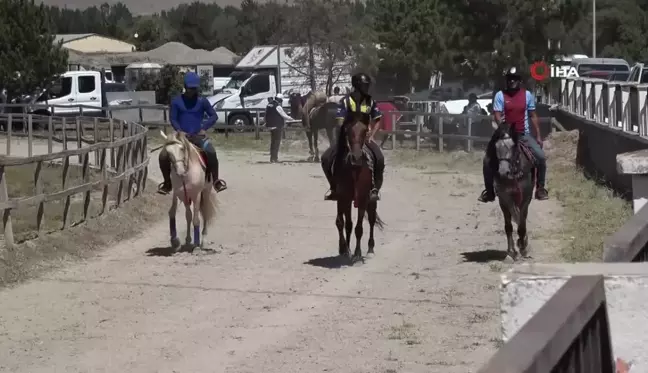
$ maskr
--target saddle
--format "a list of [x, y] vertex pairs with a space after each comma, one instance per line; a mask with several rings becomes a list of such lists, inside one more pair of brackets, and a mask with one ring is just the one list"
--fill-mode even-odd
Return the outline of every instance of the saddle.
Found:
[[[372, 172], [372, 174], [374, 170], [374, 166], [376, 162], [376, 156], [372, 151], [370, 147], [365, 144], [362, 149], [364, 155], [367, 160], [367, 163], [369, 168]], [[331, 167], [331, 172], [334, 173], [335, 171], [337, 156], [337, 149], [334, 149], [332, 155], [332, 159], [330, 167]]]
[[205, 151], [199, 147], [194, 144], [189, 142], [192, 148], [198, 152], [200, 164], [202, 168], [205, 173], [205, 180], [211, 182], [211, 172], [209, 167], [208, 166], [207, 157]]

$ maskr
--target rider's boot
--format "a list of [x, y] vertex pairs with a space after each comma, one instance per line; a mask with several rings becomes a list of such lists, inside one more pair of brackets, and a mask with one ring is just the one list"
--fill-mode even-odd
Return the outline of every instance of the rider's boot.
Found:
[[493, 202], [496, 197], [494, 189], [494, 183], [493, 172], [491, 168], [488, 160], [485, 160], [483, 164], [483, 173], [485, 190], [481, 194], [478, 198], [479, 201], [484, 203]]
[[379, 170], [374, 172], [374, 188], [371, 190], [370, 195], [370, 201], [372, 202], [376, 202], [380, 200], [380, 193], [379, 193], [383, 183], [384, 170]]
[[159, 164], [160, 168], [163, 178], [164, 182], [158, 185], [158, 193], [166, 195], [171, 192], [172, 188], [170, 173], [171, 175], [171, 167], [170, 160], [165, 156], [161, 152], [159, 159]]
[[205, 150], [208, 166], [211, 172], [211, 181], [212, 179], [214, 189], [218, 192], [221, 192], [227, 189], [227, 185], [224, 180], [219, 179], [219, 163], [215, 149], [213, 149], [213, 146], [207, 146]]
[[545, 200], [549, 199], [548, 192], [544, 186], [546, 178], [546, 162], [540, 162], [537, 166], [537, 184], [536, 188], [535, 197], [538, 200]]

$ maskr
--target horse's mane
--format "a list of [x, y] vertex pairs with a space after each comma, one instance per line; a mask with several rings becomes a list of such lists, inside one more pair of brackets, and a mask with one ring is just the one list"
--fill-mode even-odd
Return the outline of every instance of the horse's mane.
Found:
[[173, 133], [167, 136], [167, 140], [165, 146], [173, 144], [181, 144], [183, 147], [189, 163], [200, 163], [200, 155], [198, 150], [196, 146], [191, 143], [185, 135], [176, 133]]

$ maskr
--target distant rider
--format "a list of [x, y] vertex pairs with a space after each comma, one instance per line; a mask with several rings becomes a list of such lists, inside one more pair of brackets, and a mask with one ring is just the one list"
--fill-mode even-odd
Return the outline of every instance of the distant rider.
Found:
[[[385, 164], [384, 157], [378, 145], [374, 142], [374, 137], [381, 125], [382, 114], [377, 107], [375, 102], [369, 94], [371, 83], [370, 77], [363, 73], [357, 73], [352, 78], [353, 91], [340, 100], [336, 117], [338, 121], [339, 129], [337, 137], [337, 144], [331, 146], [322, 156], [322, 166], [330, 186], [330, 193], [325, 196], [325, 200], [337, 200], [338, 196], [335, 189], [335, 182], [332, 168], [337, 168], [339, 163], [343, 161], [340, 157], [346, 144], [345, 131], [347, 126], [359, 119], [369, 127], [367, 145], [374, 155], [376, 160], [374, 167], [374, 184], [370, 196], [370, 201], [377, 201], [381, 198], [379, 192], [382, 186]], [[332, 167], [334, 163], [338, 165]]]
[[[549, 198], [545, 185], [547, 168], [545, 154], [541, 146], [542, 140], [536, 110], [535, 100], [532, 93], [521, 87], [521, 77], [516, 68], [512, 67], [505, 73], [506, 83], [506, 88], [502, 91], [497, 92], [494, 98], [493, 108], [495, 121], [500, 128], [504, 121], [510, 126], [510, 130], [517, 135], [518, 141], [526, 145], [533, 154], [536, 163], [537, 173], [536, 191], [535, 196], [537, 200], [545, 200]], [[494, 181], [495, 167], [490, 159], [491, 152], [487, 149], [487, 154], [484, 160], [483, 169], [485, 189], [478, 199], [482, 202], [491, 202], [495, 200]], [[494, 135], [487, 148], [492, 150], [497, 139]], [[532, 137], [529, 123], [529, 119], [533, 126], [536, 138]]]
[[[226, 183], [219, 178], [219, 163], [215, 149], [207, 137], [206, 131], [214, 125], [218, 118], [213, 108], [207, 99], [199, 95], [200, 79], [195, 72], [187, 72], [184, 78], [184, 93], [173, 98], [170, 108], [170, 122], [175, 131], [185, 135], [190, 142], [206, 153], [207, 168], [211, 173], [214, 188], [218, 193], [227, 188]], [[159, 156], [160, 167], [165, 181], [159, 186], [158, 191], [163, 194], [168, 194], [172, 188], [170, 175], [171, 171], [171, 165], [167, 153], [162, 151]], [[206, 115], [207, 119], [202, 121]]]

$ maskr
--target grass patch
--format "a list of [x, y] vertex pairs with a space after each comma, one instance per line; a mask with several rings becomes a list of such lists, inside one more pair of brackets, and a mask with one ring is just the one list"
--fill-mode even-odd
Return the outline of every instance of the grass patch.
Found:
[[149, 180], [147, 190], [140, 196], [124, 203], [120, 208], [111, 210], [100, 216], [65, 230], [60, 230], [45, 234], [38, 238], [20, 243], [12, 250], [8, 250], [4, 247], [0, 247], [0, 287], [24, 281], [37, 276], [47, 271], [58, 268], [71, 260], [87, 259], [97, 253], [99, 249], [133, 237], [144, 231], [154, 223], [165, 218], [169, 204], [169, 200], [163, 196], [156, 194], [150, 186], [154, 184]]
[[414, 168], [422, 170], [426, 170], [430, 173], [462, 173], [466, 172], [470, 173], [481, 172], [482, 166], [483, 152], [472, 152], [458, 151], [439, 153], [434, 151], [424, 150], [420, 151], [405, 149], [398, 149], [391, 152], [389, 156], [389, 160], [401, 166]]
[[[26, 165], [6, 167], [5, 172], [9, 198], [23, 198], [32, 196], [36, 194], [35, 185], [35, 179], [36, 163]], [[20, 242], [31, 239], [36, 238], [38, 205], [12, 210], [12, 222], [15, 242]], [[44, 162], [40, 174], [40, 179], [42, 183], [43, 193], [49, 194], [63, 190], [62, 180], [63, 168], [61, 164], [56, 163]], [[56, 201], [49, 201], [44, 204], [44, 217], [41, 232], [50, 232], [63, 228], [63, 214], [65, 203], [65, 199]], [[80, 193], [71, 197], [68, 224], [73, 225], [83, 220], [84, 193]], [[96, 187], [91, 192], [91, 201], [88, 212], [90, 218], [97, 216], [101, 211], [101, 202], [103, 187]], [[84, 184], [81, 166], [72, 164], [69, 168], [66, 189]], [[118, 185], [116, 182], [108, 187], [108, 205], [116, 200]], [[89, 182], [94, 182], [102, 179], [99, 170], [89, 169]], [[126, 190], [124, 190], [122, 199], [126, 197]]]
[[632, 207], [628, 202], [615, 196], [613, 191], [585, 177], [582, 171], [575, 165], [578, 136], [577, 131], [555, 133], [550, 136], [547, 151], [549, 160], [548, 183], [547, 187], [551, 192], [553, 197], [560, 201], [564, 209], [563, 223], [562, 227], [558, 233], [563, 243], [561, 250], [561, 257], [568, 262], [597, 262], [602, 260], [603, 243], [605, 238], [619, 229], [633, 214]]

